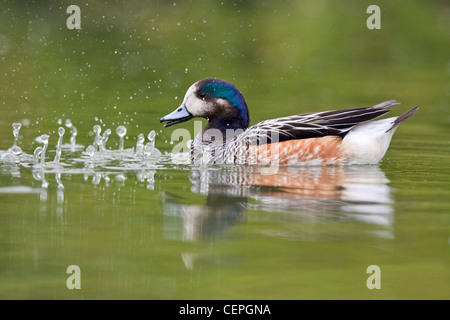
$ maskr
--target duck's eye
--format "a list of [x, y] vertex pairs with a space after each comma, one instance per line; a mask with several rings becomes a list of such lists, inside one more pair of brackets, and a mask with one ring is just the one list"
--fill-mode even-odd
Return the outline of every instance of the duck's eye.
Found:
[[197, 94], [200, 99], [205, 100], [205, 99], [207, 95], [206, 93], [200, 92]]

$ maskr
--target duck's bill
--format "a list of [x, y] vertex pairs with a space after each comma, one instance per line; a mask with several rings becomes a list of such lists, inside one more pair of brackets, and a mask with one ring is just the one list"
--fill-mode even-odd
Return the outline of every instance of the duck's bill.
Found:
[[168, 127], [173, 125], [187, 121], [193, 118], [192, 114], [189, 112], [184, 104], [181, 105], [181, 106], [176, 109], [176, 110], [160, 119], [160, 122], [168, 122], [164, 124], [164, 127]]

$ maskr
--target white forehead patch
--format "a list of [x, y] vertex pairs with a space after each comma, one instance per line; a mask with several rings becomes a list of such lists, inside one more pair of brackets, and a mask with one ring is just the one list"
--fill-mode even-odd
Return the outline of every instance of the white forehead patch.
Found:
[[198, 82], [197, 82], [190, 86], [186, 93], [184, 98], [183, 103], [186, 107], [187, 110], [195, 117], [205, 117], [210, 109], [211, 107], [208, 102], [202, 100], [197, 97], [195, 93], [198, 89]]
[[184, 98], [183, 103], [185, 103], [188, 97], [192, 95], [196, 96], [195, 95], [194, 93], [196, 90], [196, 84], [198, 83], [194, 83], [194, 84], [190, 86], [186, 93]]

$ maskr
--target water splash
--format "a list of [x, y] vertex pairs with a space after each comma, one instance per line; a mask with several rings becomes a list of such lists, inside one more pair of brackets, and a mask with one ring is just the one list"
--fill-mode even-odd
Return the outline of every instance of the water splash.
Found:
[[119, 151], [122, 151], [124, 148], [124, 138], [127, 132], [127, 131], [126, 127], [122, 126], [118, 126], [116, 129], [116, 133], [119, 137], [120, 138], [119, 145]]
[[12, 154], [19, 155], [22, 151], [22, 149], [17, 145], [18, 141], [19, 133], [21, 126], [22, 126], [21, 123], [14, 123], [12, 124], [13, 130], [14, 141], [12, 147], [8, 149], [8, 151], [14, 153]]
[[3, 162], [9, 163], [18, 162], [19, 160], [18, 156], [22, 153], [22, 149], [16, 144], [18, 143], [19, 131], [22, 125], [19, 123], [12, 123], [14, 140], [13, 144], [8, 150], [4, 151], [0, 151], [0, 160]]
[[145, 146], [143, 152], [144, 157], [147, 158], [158, 158], [160, 155], [161, 157], [161, 152], [157, 149], [155, 147], [155, 142], [156, 132], [153, 130], [151, 130], [147, 137], [149, 141]]
[[38, 164], [40, 160], [41, 154], [43, 150], [43, 147], [40, 146], [38, 147], [34, 150], [33, 157], [33, 164]]
[[70, 129], [71, 129], [71, 135], [70, 142], [72, 145], [76, 145], [76, 137], [78, 133], [78, 132], [77, 128], [74, 126], [70, 119], [66, 119], [65, 124], [66, 127]]
[[154, 147], [155, 143], [156, 132], [153, 130], [151, 130], [148, 135], [147, 137], [150, 142], [148, 142], [152, 144], [152, 147]]
[[101, 129], [100, 125], [95, 125], [94, 124], [93, 131], [95, 135], [94, 142], [93, 146], [94, 146], [96, 152], [100, 152], [100, 146], [102, 142], [102, 136], [100, 135], [101, 131]]
[[111, 135], [111, 130], [108, 128], [103, 134], [99, 147], [100, 151], [104, 153], [106, 150], [106, 142], [108, 141], [109, 137], [110, 133]]
[[57, 165], [59, 164], [61, 156], [62, 150], [62, 141], [65, 131], [66, 130], [62, 127], [59, 127], [58, 129], [58, 133], [59, 137], [56, 148], [56, 154], [54, 159], [54, 163]]
[[94, 146], [93, 145], [89, 145], [86, 149], [86, 151], [85, 151], [88, 156], [92, 158], [95, 154], [96, 151]]
[[[119, 149], [107, 149], [107, 143], [111, 133], [111, 129], [107, 129], [102, 132], [102, 127], [98, 125], [93, 126], [94, 137], [92, 145], [90, 145], [83, 151], [64, 157], [65, 150], [75, 152], [73, 146], [77, 149], [76, 139], [78, 132], [69, 119], [67, 119], [64, 126], [59, 126], [57, 132], [59, 137], [54, 149], [54, 158], [51, 162], [47, 158], [49, 151], [49, 134], [43, 134], [34, 139], [39, 144], [30, 155], [18, 147], [13, 149], [18, 143], [20, 123], [13, 125], [14, 144], [12, 148], [0, 152], [0, 159], [2, 163], [15, 163], [24, 167], [32, 167], [33, 177], [42, 182], [42, 188], [47, 188], [49, 184], [45, 179], [46, 174], [54, 174], [58, 190], [65, 189], [61, 177], [65, 174], [84, 174], [86, 179], [90, 176], [96, 184], [104, 180], [105, 186], [109, 186], [111, 181], [115, 181], [117, 185], [123, 185], [127, 179], [127, 172], [141, 171], [145, 172], [143, 181], [149, 190], [154, 190], [154, 170], [167, 164], [173, 164], [170, 160], [170, 153], [163, 154], [155, 147], [157, 133], [152, 129], [146, 137], [143, 133], [138, 135], [135, 148], [125, 149], [124, 140], [127, 133], [126, 127], [122, 125], [117, 127], [115, 131], [120, 139]], [[65, 135], [70, 131], [66, 128], [71, 128], [71, 136], [70, 143], [63, 144]], [[20, 167], [16, 165], [20, 176]], [[17, 155], [11, 151], [16, 149]], [[57, 123], [62, 124], [61, 119]], [[110, 179], [108, 175], [115, 177]]]
[[62, 145], [62, 148], [65, 149], [69, 149], [73, 152], [77, 150], [85, 149], [84, 148], [84, 146], [76, 143], [76, 138], [78, 134], [78, 130], [77, 129], [73, 124], [70, 119], [66, 119], [65, 122], [65, 126], [70, 129], [71, 134], [70, 141], [70, 142], [71, 143]]
[[138, 135], [136, 146], [136, 150], [135, 152], [136, 156], [142, 156], [143, 152], [145, 138], [143, 134], [142, 133]]
[[40, 164], [42, 168], [45, 166], [45, 154], [48, 147], [49, 135], [45, 134], [44, 134], [40, 136], [41, 140], [44, 145], [43, 144], [42, 150], [40, 156], [41, 156], [41, 160]]

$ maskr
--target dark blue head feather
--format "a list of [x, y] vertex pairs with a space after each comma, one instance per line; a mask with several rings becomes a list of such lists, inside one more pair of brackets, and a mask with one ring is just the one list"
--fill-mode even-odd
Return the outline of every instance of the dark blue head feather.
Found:
[[197, 94], [204, 94], [209, 95], [212, 97], [224, 99], [228, 101], [235, 107], [239, 110], [239, 113], [244, 123], [248, 125], [249, 121], [249, 115], [247, 106], [243, 96], [239, 90], [232, 84], [226, 81], [217, 79], [205, 79], [198, 90]]

